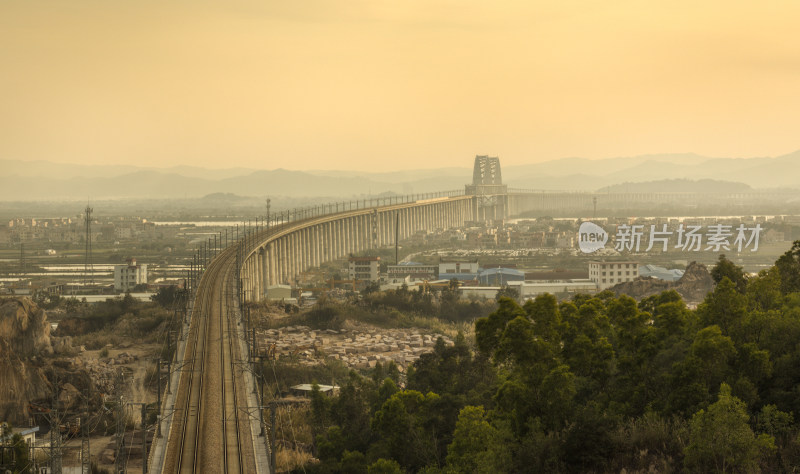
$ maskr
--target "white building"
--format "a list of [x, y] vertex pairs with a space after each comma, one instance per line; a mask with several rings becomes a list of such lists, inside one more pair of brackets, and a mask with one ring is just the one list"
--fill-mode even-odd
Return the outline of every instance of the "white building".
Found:
[[639, 275], [639, 264], [635, 261], [591, 261], [589, 264], [589, 279], [597, 284], [598, 290], [602, 291], [619, 283], [635, 280]]
[[478, 298], [495, 299], [498, 293], [502, 287], [496, 286], [484, 286], [480, 287], [470, 286], [459, 287], [461, 300], [462, 299]]
[[373, 281], [379, 281], [380, 257], [368, 257], [349, 257], [349, 270], [348, 275], [350, 280]]
[[137, 265], [135, 258], [129, 258], [126, 265], [114, 265], [114, 287], [116, 291], [120, 291], [127, 292], [132, 291], [135, 286], [141, 284], [147, 284], [147, 265], [143, 264]]
[[266, 295], [267, 299], [273, 301], [277, 301], [284, 300], [292, 298], [292, 293], [291, 286], [278, 284], [279, 285], [272, 285], [267, 288]]
[[516, 281], [512, 281], [508, 283], [509, 287], [517, 289], [519, 293], [521, 303], [537, 296], [547, 293], [555, 295], [570, 295], [579, 293], [592, 294], [597, 292], [598, 286], [594, 281], [587, 279], [565, 279], [563, 280], [551, 280], [529, 281], [520, 282]]
[[427, 265], [415, 262], [404, 262], [397, 265], [388, 265], [387, 270], [387, 282], [392, 283], [404, 282], [408, 283], [412, 281], [425, 280], [432, 281], [437, 279], [438, 273], [438, 265]]
[[443, 260], [439, 264], [439, 274], [477, 274], [479, 271], [479, 265], [477, 260], [468, 262], [450, 261]]
[[115, 226], [114, 230], [114, 234], [117, 239], [131, 239], [133, 236], [133, 230], [129, 227]]

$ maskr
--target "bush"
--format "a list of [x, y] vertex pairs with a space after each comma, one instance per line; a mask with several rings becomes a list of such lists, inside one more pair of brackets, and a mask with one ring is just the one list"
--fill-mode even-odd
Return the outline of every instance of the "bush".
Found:
[[309, 326], [315, 329], [341, 329], [345, 320], [343, 308], [339, 305], [331, 303], [316, 304], [306, 315], [306, 319]]

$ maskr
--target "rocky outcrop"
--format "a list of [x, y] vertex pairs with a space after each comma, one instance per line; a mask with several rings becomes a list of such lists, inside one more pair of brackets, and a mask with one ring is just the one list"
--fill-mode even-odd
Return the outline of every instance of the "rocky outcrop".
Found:
[[669, 290], [676, 290], [687, 303], [698, 303], [703, 301], [705, 297], [714, 287], [714, 281], [705, 265], [692, 261], [687, 267], [683, 276], [678, 281], [673, 282], [647, 277], [640, 277], [633, 281], [621, 283], [609, 289], [618, 295], [624, 294], [639, 300]]
[[704, 264], [700, 264], [692, 261], [687, 267], [683, 276], [678, 280], [676, 290], [687, 302], [698, 303], [703, 301], [708, 293], [714, 289], [715, 283], [708, 270]]
[[50, 356], [53, 352], [50, 335], [50, 326], [45, 312], [27, 298], [11, 298], [0, 300], [0, 419], [7, 420], [14, 424], [27, 423], [28, 403], [31, 400], [50, 397], [51, 390], [40, 356]]
[[48, 355], [53, 353], [50, 337], [50, 325], [47, 320], [46, 312], [40, 308], [28, 298], [10, 298], [0, 300], [0, 340], [6, 340], [11, 351], [19, 357], [23, 359], [38, 355]]

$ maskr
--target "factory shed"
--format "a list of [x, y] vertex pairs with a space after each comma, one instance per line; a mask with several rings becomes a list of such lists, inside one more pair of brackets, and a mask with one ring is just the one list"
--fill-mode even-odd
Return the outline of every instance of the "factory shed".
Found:
[[486, 286], [491, 285], [497, 286], [500, 285], [506, 285], [510, 282], [515, 281], [525, 281], [525, 273], [516, 269], [504, 268], [493, 268], [485, 270], [479, 274], [478, 279], [479, 283]]

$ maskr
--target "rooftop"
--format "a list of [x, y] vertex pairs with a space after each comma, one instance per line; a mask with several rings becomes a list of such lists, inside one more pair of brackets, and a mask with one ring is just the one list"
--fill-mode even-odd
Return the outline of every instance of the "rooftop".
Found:
[[[307, 391], [309, 392], [313, 390], [313, 385], [315, 384], [311, 384], [305, 383], [307, 384], [299, 384], [291, 387], [292, 390]], [[341, 387], [333, 385], [327, 385], [317, 384], [319, 391], [324, 393], [333, 390], [337, 390]]]
[[379, 261], [381, 257], [375, 256], [364, 256], [358, 257], [354, 256], [349, 258], [350, 263], [351, 262], [355, 262], [374, 261]]

